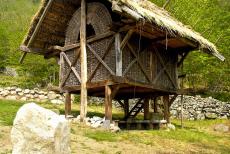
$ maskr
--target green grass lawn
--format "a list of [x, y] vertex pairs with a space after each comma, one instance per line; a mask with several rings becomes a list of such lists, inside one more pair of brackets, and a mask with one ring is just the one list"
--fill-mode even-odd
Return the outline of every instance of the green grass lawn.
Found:
[[[188, 147], [192, 147], [193, 152], [210, 153], [230, 153], [230, 133], [222, 133], [213, 131], [213, 127], [217, 124], [222, 123], [230, 124], [229, 120], [214, 120], [192, 121], [184, 121], [184, 126], [183, 130], [180, 126], [180, 121], [174, 119], [172, 123], [176, 126], [176, 131], [156, 130], [125, 130], [118, 133], [114, 133], [107, 131], [99, 129], [93, 129], [83, 125], [77, 124], [72, 124], [71, 130], [71, 134], [80, 136], [95, 140], [95, 142], [104, 144], [104, 142], [117, 143], [117, 144], [128, 143], [136, 145], [143, 144], [152, 147], [164, 147], [164, 144], [169, 144], [170, 147], [176, 150], [189, 150]], [[4, 100], [0, 100], [0, 125], [5, 126], [11, 126], [17, 111], [23, 104], [22, 102]], [[102, 117], [104, 110], [103, 106], [90, 106], [88, 110], [89, 116], [97, 115]], [[64, 105], [54, 105], [47, 103], [37, 103], [46, 108], [59, 110], [61, 114], [64, 113]], [[79, 112], [79, 104], [73, 104], [73, 114], [78, 116]], [[123, 115], [122, 111], [115, 109], [113, 109], [116, 118], [120, 119]]]

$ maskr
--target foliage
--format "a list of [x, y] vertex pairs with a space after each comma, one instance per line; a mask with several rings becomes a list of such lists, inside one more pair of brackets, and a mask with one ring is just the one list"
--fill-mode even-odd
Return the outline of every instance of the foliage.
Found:
[[[18, 71], [20, 77], [11, 77], [4, 76], [0, 74], [1, 78], [9, 84], [6, 86], [17, 85], [23, 87], [29, 87], [44, 86], [48, 84], [46, 83], [52, 82], [57, 82], [57, 79], [54, 81], [53, 77], [55, 73], [56, 79], [58, 75], [58, 68], [54, 60], [44, 60], [44, 58], [40, 56], [34, 55], [27, 55], [26, 59], [22, 65], [19, 64], [18, 61], [21, 55], [19, 51], [19, 47], [22, 41], [25, 36], [27, 31], [30, 24], [31, 19], [36, 12], [39, 6], [40, 0], [1, 0], [0, 3], [0, 62], [0, 69], [6, 67], [6, 66], [14, 68]], [[4, 82], [0, 82], [1, 86], [5, 86]]]
[[[199, 52], [191, 52], [185, 61], [184, 66], [184, 71], [187, 75], [186, 82], [186, 87], [208, 87], [210, 92], [214, 93], [218, 91], [224, 91], [228, 93], [228, 96], [224, 95], [216, 98], [221, 99], [225, 101], [229, 101], [230, 99], [229, 84], [230, 86], [230, 59], [229, 61], [230, 54], [229, 50], [230, 50], [230, 12], [230, 1], [222, 0], [210, 0], [212, 1], [204, 0], [197, 0], [193, 1], [189, 0], [185, 0], [181, 1], [177, 0], [172, 0], [167, 7], [168, 11], [179, 20], [190, 27], [215, 44], [221, 53], [225, 56], [226, 60], [224, 63], [215, 58]], [[151, 0], [161, 6], [165, 3], [165, 0]]]

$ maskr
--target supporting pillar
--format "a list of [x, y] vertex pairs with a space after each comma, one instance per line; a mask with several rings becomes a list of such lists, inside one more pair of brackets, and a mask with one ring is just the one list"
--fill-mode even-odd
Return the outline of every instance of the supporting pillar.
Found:
[[81, 53], [80, 57], [81, 67], [81, 94], [80, 98], [81, 102], [80, 113], [80, 121], [83, 122], [85, 120], [87, 112], [87, 89], [86, 85], [87, 81], [87, 61], [86, 44], [86, 2], [85, 0], [81, 0], [81, 18], [80, 35], [80, 41]]
[[169, 105], [169, 95], [165, 95], [164, 97], [163, 95], [164, 109], [164, 117], [168, 124], [169, 122], [170, 124], [170, 118]]
[[144, 120], [149, 120], [149, 101], [150, 99], [149, 98], [145, 98], [144, 101]]
[[68, 91], [65, 96], [65, 117], [66, 117], [71, 114], [71, 95]]
[[108, 85], [106, 85], [105, 88], [105, 120], [110, 120], [111, 123], [112, 120], [112, 90], [110, 86]]
[[127, 117], [129, 112], [129, 99], [124, 99], [124, 117]]
[[154, 113], [157, 113], [158, 112], [157, 107], [157, 97], [155, 97], [154, 100]]

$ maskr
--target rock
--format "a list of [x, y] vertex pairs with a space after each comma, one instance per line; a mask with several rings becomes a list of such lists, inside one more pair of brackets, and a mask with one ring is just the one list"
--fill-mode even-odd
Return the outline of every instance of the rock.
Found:
[[30, 92], [30, 90], [29, 89], [25, 89], [24, 92], [24, 94], [29, 94]]
[[12, 95], [16, 95], [17, 94], [16, 91], [10, 91], [11, 96]]
[[5, 99], [12, 100], [17, 100], [17, 96], [13, 96], [9, 95], [11, 96], [6, 96]]
[[204, 120], [205, 119], [205, 115], [201, 113], [197, 115], [197, 120]]
[[229, 126], [223, 124], [219, 124], [215, 126], [214, 129], [215, 131], [222, 132], [226, 132], [230, 131]]
[[205, 118], [210, 119], [216, 119], [218, 117], [216, 113], [211, 113], [207, 112], [209, 113], [205, 113]]
[[22, 92], [18, 92], [19, 97], [20, 96], [23, 96], [25, 94]]
[[96, 122], [91, 124], [91, 127], [96, 128], [103, 126], [102, 125], [102, 121], [96, 121]]
[[9, 95], [10, 92], [7, 90], [5, 90], [1, 92], [0, 95], [2, 95], [4, 97], [8, 95]]
[[168, 125], [167, 123], [167, 128], [171, 130], [175, 130], [176, 128], [173, 124], [169, 123]]
[[224, 115], [219, 118], [220, 119], [228, 119], [227, 115]]
[[64, 104], [64, 102], [60, 100], [56, 99], [50, 101], [52, 102], [50, 103], [55, 104]]
[[16, 88], [15, 90], [18, 94], [18, 92], [22, 92], [22, 89], [20, 88]]
[[11, 140], [13, 145], [13, 149], [12, 154], [38, 153], [49, 154], [55, 153], [60, 154], [70, 154], [70, 148], [69, 144], [70, 138], [70, 129], [67, 120], [62, 116], [60, 116], [53, 112], [49, 110], [43, 108], [39, 106], [34, 103], [30, 103], [22, 106], [18, 111], [15, 119], [14, 120], [13, 127], [11, 133]]
[[53, 92], [49, 92], [47, 96], [48, 96], [49, 99], [56, 99], [57, 97], [55, 93]]
[[27, 97], [21, 97], [20, 100], [25, 101], [27, 100]]
[[18, 74], [15, 68], [7, 67], [5, 67], [4, 74], [9, 75], [7, 76], [17, 77], [18, 75]]

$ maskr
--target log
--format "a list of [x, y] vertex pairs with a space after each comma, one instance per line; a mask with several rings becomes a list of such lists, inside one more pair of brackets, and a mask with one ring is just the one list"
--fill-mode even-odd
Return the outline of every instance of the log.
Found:
[[81, 18], [80, 35], [80, 41], [81, 53], [80, 57], [81, 67], [81, 92], [80, 99], [81, 103], [80, 112], [80, 120], [82, 123], [85, 119], [87, 114], [87, 86], [86, 88], [87, 80], [87, 60], [86, 43], [86, 4], [85, 0], [81, 0]]

